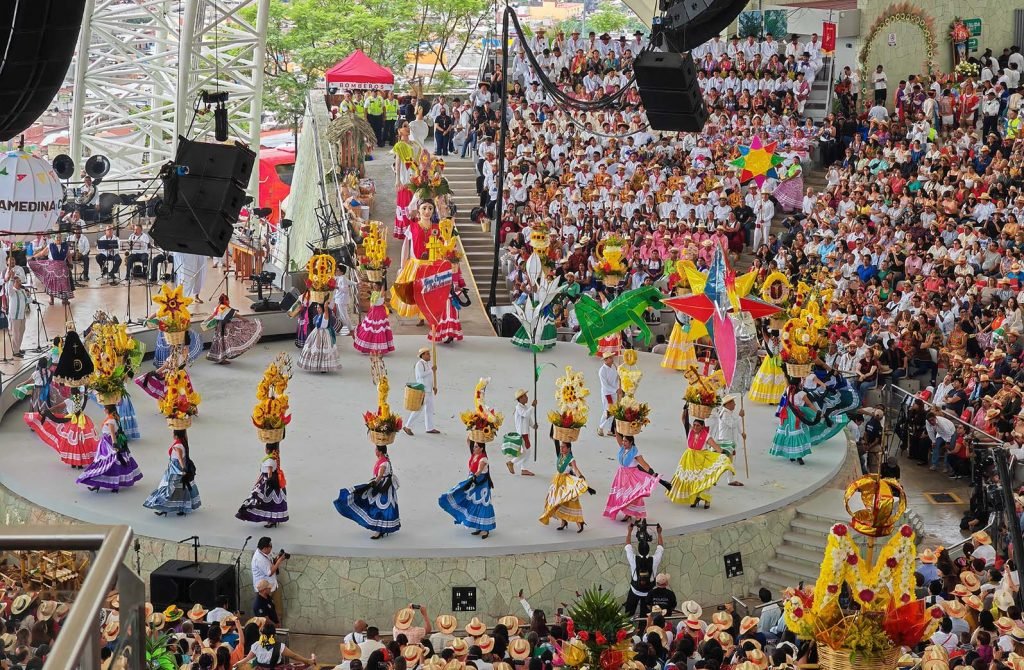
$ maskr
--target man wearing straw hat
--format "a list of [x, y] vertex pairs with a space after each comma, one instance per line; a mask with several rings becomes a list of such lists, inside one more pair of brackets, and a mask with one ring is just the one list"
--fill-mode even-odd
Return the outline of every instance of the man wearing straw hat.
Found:
[[[394, 621], [393, 634], [393, 638], [397, 638], [401, 634], [406, 635], [409, 645], [416, 645], [424, 638], [429, 639], [431, 632], [431, 622], [424, 606], [411, 604], [407, 607], [403, 608], [396, 613]], [[416, 610], [418, 610], [423, 620], [423, 626], [412, 626]]]
[[[512, 456], [505, 462], [511, 474], [519, 474], [525, 476], [533, 476], [535, 475], [524, 467], [530, 452], [531, 446], [529, 433], [531, 429], [537, 427], [536, 418], [536, 399], [530, 404], [527, 391], [519, 388], [515, 393], [516, 403], [514, 417], [515, 432], [520, 436], [521, 444], [517, 455]], [[506, 452], [507, 456], [511, 452]]]
[[[712, 438], [732, 461], [734, 459], [740, 433], [741, 418], [744, 414], [742, 409], [737, 416], [736, 410], [738, 394], [729, 394], [724, 397], [721, 405], [715, 408], [710, 421], [711, 432]], [[743, 482], [732, 480], [731, 472], [727, 471], [724, 476], [726, 483], [731, 486], [743, 486]], [[745, 432], [742, 437], [745, 439]]]
[[620, 380], [615, 364], [615, 352], [608, 351], [603, 354], [603, 364], [599, 369], [598, 375], [600, 382], [600, 389], [604, 410], [604, 415], [597, 431], [599, 436], [607, 435], [614, 437], [613, 425], [614, 421], [610, 408], [616, 402], [620, 388]]
[[433, 371], [430, 363], [431, 359], [431, 352], [429, 348], [423, 347], [418, 350], [418, 359], [415, 366], [415, 375], [416, 383], [421, 385], [425, 391], [424, 403], [421, 408], [410, 413], [403, 428], [404, 432], [410, 436], [414, 434], [411, 428], [414, 421], [423, 415], [425, 432], [429, 434], [437, 434], [441, 432], [434, 427], [434, 400], [437, 393], [437, 389], [434, 383]]

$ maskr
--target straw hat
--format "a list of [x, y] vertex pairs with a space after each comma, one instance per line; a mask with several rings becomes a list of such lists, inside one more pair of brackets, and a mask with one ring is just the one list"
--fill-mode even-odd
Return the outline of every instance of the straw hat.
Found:
[[163, 612], [165, 619], [168, 623], [174, 623], [180, 620], [185, 612], [175, 605], [171, 605]]
[[739, 630], [739, 634], [742, 635], [751, 630], [756, 628], [759, 623], [759, 617], [744, 616], [740, 623]]
[[37, 609], [37, 618], [41, 621], [46, 621], [52, 618], [56, 610], [57, 602], [48, 600], [40, 603]]
[[448, 614], [437, 615], [435, 622], [436, 626], [441, 633], [450, 634], [455, 630], [458, 624], [456, 617]]
[[465, 630], [468, 635], [472, 637], [476, 637], [481, 635], [486, 632], [487, 628], [485, 624], [477, 617], [473, 617], [469, 623], [465, 626]]
[[441, 656], [436, 655], [424, 660], [421, 667], [425, 670], [443, 670], [446, 664], [444, 660]]
[[[993, 605], [999, 610], [1006, 611], [1015, 604], [1013, 596], [1004, 589], [998, 589], [993, 595]], [[1012, 626], [1012, 620], [1006, 619], [1010, 621]], [[1007, 617], [1002, 617], [1002, 619]]]
[[520, 388], [515, 391], [515, 393], [513, 397], [517, 400], [522, 397], [528, 395], [528, 393], [526, 389]]
[[422, 347], [418, 349], [417, 357], [418, 356], [419, 357], [426, 353], [430, 353], [430, 349], [427, 347]]
[[33, 596], [29, 594], [21, 594], [15, 598], [10, 607], [12, 616], [16, 616], [27, 610], [33, 601]]
[[119, 635], [120, 631], [119, 618], [110, 617], [104, 626], [102, 633], [105, 640], [109, 642], [115, 640]]
[[500, 661], [492, 664], [492, 670], [512, 670], [512, 666], [506, 662]]
[[935, 552], [930, 548], [926, 548], [919, 553], [918, 557], [921, 563], [926, 564], [935, 564], [937, 560], [937, 556]]
[[980, 581], [976, 574], [972, 572], [963, 572], [960, 576], [960, 581], [967, 589], [973, 593], [979, 592], [981, 587]]
[[1024, 670], [1024, 657], [1021, 656], [1015, 653], [1011, 652], [1008, 656], [1006, 660], [1008, 666], [1013, 670]]
[[194, 604], [187, 614], [187, 616], [191, 621], [196, 622], [203, 620], [208, 612], [201, 604]]
[[445, 670], [465, 670], [465, 664], [461, 661], [457, 659], [452, 659], [443, 666]]
[[973, 594], [963, 599], [964, 604], [978, 612], [982, 611], [984, 608], [984, 604], [980, 597]]
[[411, 627], [414, 615], [414, 611], [410, 608], [406, 607], [401, 609], [396, 613], [395, 618], [394, 627], [399, 630], [405, 630]]
[[461, 638], [454, 638], [449, 646], [457, 657], [463, 657], [468, 656], [469, 646], [465, 639]]
[[5, 633], [0, 636], [0, 648], [5, 648], [10, 647], [15, 644], [16, 640], [16, 635], [9, 633]]
[[951, 594], [959, 598], [964, 598], [971, 595], [969, 589], [962, 584], [957, 584]]
[[[361, 658], [361, 649], [358, 644], [351, 640], [339, 645], [343, 661], [345, 661]], [[407, 645], [408, 647], [413, 645]]]
[[701, 606], [695, 601], [689, 600], [683, 602], [678, 608], [682, 615], [687, 618], [691, 616], [699, 619], [702, 615], [703, 612]]
[[923, 661], [920, 666], [920, 670], [948, 670], [949, 666], [948, 661], [940, 659], [928, 659]]
[[729, 612], [723, 611], [717, 611], [712, 614], [712, 622], [722, 628], [726, 629], [731, 628], [733, 621], [733, 617]]
[[150, 627], [157, 630], [162, 629], [165, 623], [165, 617], [163, 613], [156, 612], [147, 617], [147, 622]]
[[602, 359], [605, 360], [610, 359], [608, 358], [614, 359], [616, 355], [613, 351], [607, 351], [602, 354]]
[[476, 643], [484, 654], [488, 654], [492, 652], [495, 644], [495, 639], [485, 633], [476, 638]]
[[723, 650], [727, 651], [733, 649], [733, 637], [727, 632], [723, 631], [718, 633], [714, 639], [722, 646]]
[[1005, 616], [1002, 616], [995, 620], [994, 624], [998, 632], [1002, 634], [1009, 633], [1013, 628], [1015, 624], [1014, 624], [1013, 620]]
[[70, 610], [71, 606], [67, 603], [62, 602], [58, 603], [54, 616], [56, 621], [62, 621], [66, 617]]
[[770, 660], [766, 654], [761, 650], [756, 649], [746, 652], [747, 662], [752, 664], [757, 668], [764, 670], [768, 667]]
[[420, 644], [407, 644], [402, 650], [401, 654], [403, 658], [410, 667], [418, 664], [421, 660], [425, 649]]
[[518, 618], [514, 615], [506, 615], [498, 619], [497, 623], [505, 626], [510, 636], [516, 635], [518, 632], [521, 624]]
[[529, 658], [531, 651], [530, 643], [524, 638], [516, 638], [518, 639], [511, 640], [508, 647], [508, 652], [512, 659], [519, 661]]
[[237, 621], [237, 617], [229, 614], [219, 622], [220, 628], [223, 633], [227, 633], [234, 629], [234, 626]]
[[965, 604], [959, 601], [952, 600], [954, 601], [945, 601], [942, 603], [942, 607], [947, 616], [951, 618], [960, 619], [966, 618], [967, 610]]
[[933, 644], [926, 647], [924, 652], [922, 655], [922, 659], [928, 660], [929, 659], [935, 659], [948, 660], [948, 651], [941, 645]]
[[971, 537], [974, 542], [977, 544], [991, 545], [991, 539], [987, 532], [983, 531], [978, 531], [973, 533]]

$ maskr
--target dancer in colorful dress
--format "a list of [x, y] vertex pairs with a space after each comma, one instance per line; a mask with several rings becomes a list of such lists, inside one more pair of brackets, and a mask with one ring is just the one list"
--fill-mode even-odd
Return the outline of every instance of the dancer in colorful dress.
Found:
[[[288, 315], [297, 319], [295, 342], [297, 348], [303, 348], [307, 339], [312, 333], [314, 327], [314, 319], [317, 315], [315, 308], [316, 303], [311, 301], [311, 294], [308, 289], [293, 305], [289, 310]], [[335, 310], [328, 310], [329, 324], [330, 329], [335, 333], [339, 332], [339, 324]]]
[[121, 428], [116, 405], [106, 405], [104, 408], [106, 415], [101, 427], [101, 436], [93, 462], [76, 481], [94, 492], [104, 489], [118, 493], [120, 489], [130, 487], [143, 478], [141, 470], [129, 451], [127, 438]]
[[204, 328], [214, 328], [215, 332], [211, 348], [207, 355], [207, 359], [218, 364], [229, 364], [231, 360], [239, 357], [258, 343], [263, 331], [262, 321], [242, 317], [231, 307], [227, 294], [221, 294], [216, 308], [211, 316], [204, 324]]
[[[187, 349], [187, 357], [188, 363], [192, 363], [202, 355], [204, 347], [204, 342], [202, 336], [198, 330], [194, 328], [190, 328], [185, 333], [185, 349]], [[155, 350], [154, 349], [153, 365], [158, 368], [161, 367], [171, 354], [174, 347], [168, 343], [166, 336], [164, 331], [158, 331]]]
[[376, 446], [377, 459], [371, 481], [354, 487], [340, 490], [339, 497], [333, 502], [337, 513], [376, 533], [370, 537], [375, 540], [398, 531], [401, 527], [397, 497], [398, 480], [393, 471], [386, 446]]
[[817, 409], [799, 386], [799, 380], [792, 379], [785, 394], [779, 403], [779, 408], [776, 414], [780, 422], [773, 438], [772, 446], [769, 450], [770, 455], [786, 458], [801, 465], [805, 464], [803, 458], [811, 453], [811, 436], [809, 428]]
[[353, 340], [353, 347], [358, 351], [365, 354], [387, 355], [395, 350], [393, 334], [388, 313], [388, 309], [384, 303], [384, 296], [378, 291], [372, 291], [370, 298], [370, 309], [363, 318], [356, 330]]
[[753, 402], [773, 405], [778, 403], [780, 398], [786, 390], [786, 380], [780, 357], [781, 351], [781, 344], [777, 334], [770, 334], [765, 343], [766, 355], [754, 379], [748, 396]]
[[809, 398], [822, 409], [818, 421], [809, 425], [812, 447], [820, 444], [843, 431], [849, 422], [848, 414], [856, 411], [860, 406], [860, 398], [854, 385], [837, 369], [817, 366], [805, 382], [805, 389]]
[[313, 314], [311, 334], [306, 340], [298, 360], [298, 364], [301, 369], [311, 372], [327, 373], [341, 368], [338, 356], [335, 330], [330, 326], [332, 308], [326, 302], [322, 304], [316, 303], [311, 304], [309, 312]]
[[168, 464], [160, 483], [143, 504], [147, 508], [152, 509], [157, 516], [163, 516], [172, 511], [178, 516], [183, 516], [196, 510], [201, 506], [200, 492], [195, 482], [196, 469], [190, 457], [187, 431], [183, 429], [173, 430], [173, 441], [168, 451]]
[[694, 342], [696, 338], [692, 336], [692, 323], [689, 317], [677, 313], [665, 352], [660, 367], [681, 371], [697, 365]]
[[452, 286], [449, 299], [446, 303], [444, 315], [436, 327], [432, 328], [428, 336], [429, 341], [441, 343], [450, 343], [464, 339], [459, 314], [459, 308], [457, 302], [457, 294], [464, 289], [466, 285], [457, 264], [453, 264], [452, 273]]
[[702, 419], [696, 419], [688, 426], [688, 412], [684, 412], [684, 426], [687, 430], [687, 447], [681, 457], [672, 480], [672, 487], [666, 494], [673, 503], [688, 504], [695, 509], [703, 499], [705, 509], [709, 508], [712, 500], [710, 490], [726, 472], [736, 473], [732, 463], [710, 436], [710, 431]]
[[617, 519], [620, 514], [624, 515], [622, 521], [647, 518], [644, 499], [650, 496], [659, 481], [659, 477], [640, 454], [633, 437], [616, 433], [616, 437], [619, 447], [617, 458], [619, 466], [612, 481], [603, 515], [613, 520]]
[[443, 510], [452, 516], [456, 525], [460, 524], [473, 529], [472, 535], [478, 535], [483, 539], [487, 539], [491, 530], [496, 527], [494, 509], [491, 501], [493, 485], [490, 475], [485, 443], [468, 440], [471, 454], [468, 464], [469, 477], [460, 482], [439, 497], [438, 503]]
[[538, 521], [547, 526], [552, 518], [561, 519], [562, 523], [556, 530], [564, 530], [571, 521], [578, 525], [577, 533], [583, 533], [585, 523], [580, 498], [584, 492], [592, 492], [573, 455], [571, 442], [556, 442], [559, 449], [559, 457], [556, 463], [556, 471], [546, 496], [544, 511]]
[[242, 504], [235, 515], [239, 520], [261, 523], [267, 528], [272, 528], [289, 520], [287, 498], [286, 480], [280, 465], [279, 443], [268, 443], [266, 447], [266, 454], [261, 463], [259, 476], [248, 498]]
[[24, 414], [24, 420], [31, 430], [46, 444], [57, 452], [62, 462], [78, 469], [82, 469], [93, 462], [97, 450], [98, 440], [93, 421], [83, 412], [88, 400], [83, 388], [73, 387], [69, 398], [63, 402], [65, 412], [60, 417], [52, 414], [52, 407], [40, 413], [32, 412]]
[[404, 240], [413, 222], [409, 209], [413, 199], [413, 192], [410, 187], [413, 175], [417, 172], [417, 163], [415, 158], [417, 150], [410, 141], [410, 127], [404, 124], [398, 131], [398, 140], [393, 147], [392, 151], [394, 158], [393, 169], [395, 173], [396, 201], [396, 213], [393, 234], [394, 239]]
[[435, 206], [432, 200], [422, 200], [418, 206], [418, 220], [409, 227], [407, 239], [403, 244], [403, 265], [392, 286], [391, 308], [401, 318], [422, 317], [419, 309], [411, 299], [410, 289], [416, 277], [417, 267], [427, 259], [427, 243], [431, 236], [437, 234], [438, 226], [433, 220], [435, 212]]
[[44, 289], [50, 298], [50, 304], [54, 305], [54, 298], [58, 298], [65, 306], [74, 296], [74, 286], [70, 271], [69, 258], [70, 249], [67, 241], [63, 239], [63, 234], [58, 232], [48, 244], [37, 251], [27, 263], [33, 274], [41, 280]]
[[129, 441], [141, 439], [141, 432], [138, 425], [136, 409], [126, 388], [121, 394], [121, 398], [116, 407], [119, 428], [125, 439]]
[[194, 390], [186, 369], [186, 363], [181, 349], [173, 351], [168, 360], [159, 368], [138, 376], [134, 380], [136, 384], [150, 396], [160, 401], [164, 396], [166, 388], [165, 380], [168, 374], [173, 371], [185, 371], [189, 391]]

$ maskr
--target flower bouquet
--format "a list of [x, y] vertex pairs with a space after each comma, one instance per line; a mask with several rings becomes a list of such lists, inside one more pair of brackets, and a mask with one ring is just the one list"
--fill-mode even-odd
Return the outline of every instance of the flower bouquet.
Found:
[[159, 411], [163, 414], [167, 421], [168, 426], [174, 430], [184, 430], [191, 426], [192, 418], [197, 414], [201, 398], [193, 389], [187, 373], [183, 370], [177, 370], [169, 373], [165, 381], [165, 394], [158, 404]]
[[556, 379], [555, 386], [557, 411], [553, 410], [547, 416], [553, 427], [554, 439], [560, 442], [575, 442], [579, 437], [580, 429], [586, 425], [589, 411], [585, 399], [589, 394], [589, 390], [585, 386], [582, 372], [574, 371], [571, 366], [567, 366], [564, 375]]
[[157, 295], [153, 297], [153, 302], [157, 305], [158, 309], [156, 316], [147, 320], [147, 324], [156, 327], [163, 332], [168, 344], [172, 346], [179, 346], [184, 344], [185, 334], [191, 324], [191, 314], [188, 306], [193, 303], [193, 298], [184, 296], [183, 287], [179, 284], [172, 289], [169, 284], [164, 284]]
[[619, 402], [610, 406], [609, 411], [615, 422], [615, 431], [623, 435], [638, 435], [644, 427], [650, 423], [650, 409], [647, 403], [639, 402], [630, 397], [625, 397]]
[[378, 398], [378, 406], [376, 412], [367, 411], [362, 416], [372, 443], [377, 446], [385, 446], [393, 443], [397, 432], [403, 428], [403, 422], [400, 416], [392, 412], [388, 403], [389, 385], [387, 375], [382, 374], [377, 384]]
[[318, 254], [311, 257], [307, 263], [307, 274], [306, 285], [309, 292], [309, 299], [311, 303], [325, 303], [331, 292], [338, 286], [335, 278], [336, 262], [334, 258], [327, 254]]
[[288, 383], [292, 376], [292, 362], [289, 354], [281, 353], [267, 367], [257, 388], [257, 401], [252, 413], [252, 421], [257, 430], [258, 439], [265, 444], [278, 443], [285, 437], [285, 427], [291, 419], [287, 389]]
[[429, 166], [421, 169], [412, 175], [409, 185], [415, 196], [422, 200], [427, 200], [450, 194], [451, 190], [448, 181], [443, 175], [446, 163], [440, 158], [435, 157], [431, 161]]
[[962, 60], [955, 66], [954, 70], [957, 76], [960, 80], [964, 80], [978, 76], [980, 72], [979, 68], [977, 64], [966, 60]]
[[574, 639], [562, 647], [563, 657], [569, 667], [588, 667], [594, 670], [618, 670], [633, 658], [632, 640], [633, 624], [613, 594], [600, 588], [591, 588], [584, 591], [567, 612], [567, 635]]
[[378, 282], [382, 281], [391, 262], [387, 255], [387, 244], [384, 233], [384, 227], [382, 223], [377, 221], [370, 221], [367, 232], [363, 239], [363, 248], [364, 254], [360, 259], [359, 268], [370, 282]]
[[87, 338], [87, 348], [95, 366], [94, 372], [87, 384], [96, 394], [98, 402], [102, 405], [115, 405], [119, 403], [124, 392], [126, 379], [131, 377], [133, 369], [138, 366], [144, 353], [144, 345], [128, 335], [126, 325], [107, 320], [95, 322]]
[[608, 287], [616, 287], [622, 280], [626, 272], [626, 265], [620, 260], [613, 260], [603, 259], [594, 266], [594, 276]]
[[717, 390], [713, 387], [706, 384], [698, 383], [688, 385], [683, 398], [687, 404], [690, 416], [695, 418], [704, 420], [709, 418], [714, 408], [722, 403]]

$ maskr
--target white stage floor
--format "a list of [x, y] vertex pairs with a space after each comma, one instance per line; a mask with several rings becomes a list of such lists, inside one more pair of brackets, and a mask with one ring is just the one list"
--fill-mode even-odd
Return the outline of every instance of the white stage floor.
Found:
[[[157, 517], [141, 505], [164, 471], [170, 434], [150, 397], [132, 387], [143, 438], [130, 446], [146, 477], [137, 485], [118, 494], [90, 492], [73, 483], [80, 472], [70, 468], [24, 426], [21, 415], [28, 403], [17, 404], [1, 421], [0, 438], [4, 454], [0, 483], [42, 507], [94, 524], [129, 523], [139, 534], [173, 541], [197, 533], [203, 545], [238, 549], [247, 535], [272, 534], [276, 545], [294, 553], [330, 556], [426, 557], [503, 555], [612, 545], [624, 540], [626, 525], [602, 517], [607, 491], [616, 468], [616, 441], [595, 435], [600, 411], [597, 372], [600, 362], [579, 345], [563, 343], [538, 357], [544, 365], [539, 384], [541, 435], [534, 477], [513, 477], [506, 471], [498, 440], [491, 446], [497, 528], [486, 541], [472, 536], [437, 506], [438, 496], [465, 476], [468, 453], [458, 413], [472, 407], [474, 386], [480, 376], [492, 376], [486, 401], [507, 416], [502, 432], [510, 432], [514, 388], [532, 388], [530, 354], [512, 346], [508, 339], [476, 336], [454, 346], [440, 346], [437, 415], [441, 435], [400, 435], [390, 450], [400, 485], [401, 532], [374, 542], [368, 532], [337, 514], [332, 504], [340, 488], [367, 481], [375, 459], [361, 419], [362, 412], [375, 407], [377, 395], [369, 377], [369, 359], [351, 349], [349, 338], [341, 338], [343, 371], [325, 376], [297, 370], [290, 387], [293, 419], [281, 452], [288, 483], [291, 521], [271, 531], [233, 518], [255, 481], [263, 451], [249, 419], [262, 369], [281, 350], [298, 355], [290, 340], [261, 344], [229, 366], [216, 366], [200, 358], [190, 372], [202, 399], [201, 412], [189, 433], [203, 507], [187, 517]], [[818, 447], [802, 467], [767, 454], [775, 426], [774, 407], [746, 403], [750, 477], [744, 475], [742, 454], [737, 455], [737, 473], [745, 487], [717, 486], [711, 510], [696, 510], [668, 502], [660, 486], [646, 504], [650, 521], [663, 524], [666, 534], [675, 535], [711, 528], [783, 507], [816, 491], [840, 470], [847, 450], [843, 434]], [[552, 385], [567, 364], [584, 371], [591, 394], [591, 422], [575, 446], [576, 460], [598, 494], [582, 500], [588, 525], [581, 535], [537, 522], [554, 468], [554, 453], [544, 418], [554, 404]], [[680, 418], [684, 381], [681, 373], [660, 369], [660, 357], [641, 353], [638, 365], [646, 372], [637, 396], [652, 406], [653, 421], [637, 439], [641, 452], [656, 471], [669, 480], [685, 445]], [[391, 405], [402, 407], [402, 385], [411, 379], [416, 353], [426, 337], [399, 336], [396, 352], [384, 358], [392, 384]], [[98, 421], [102, 410], [90, 403], [89, 414]]]

